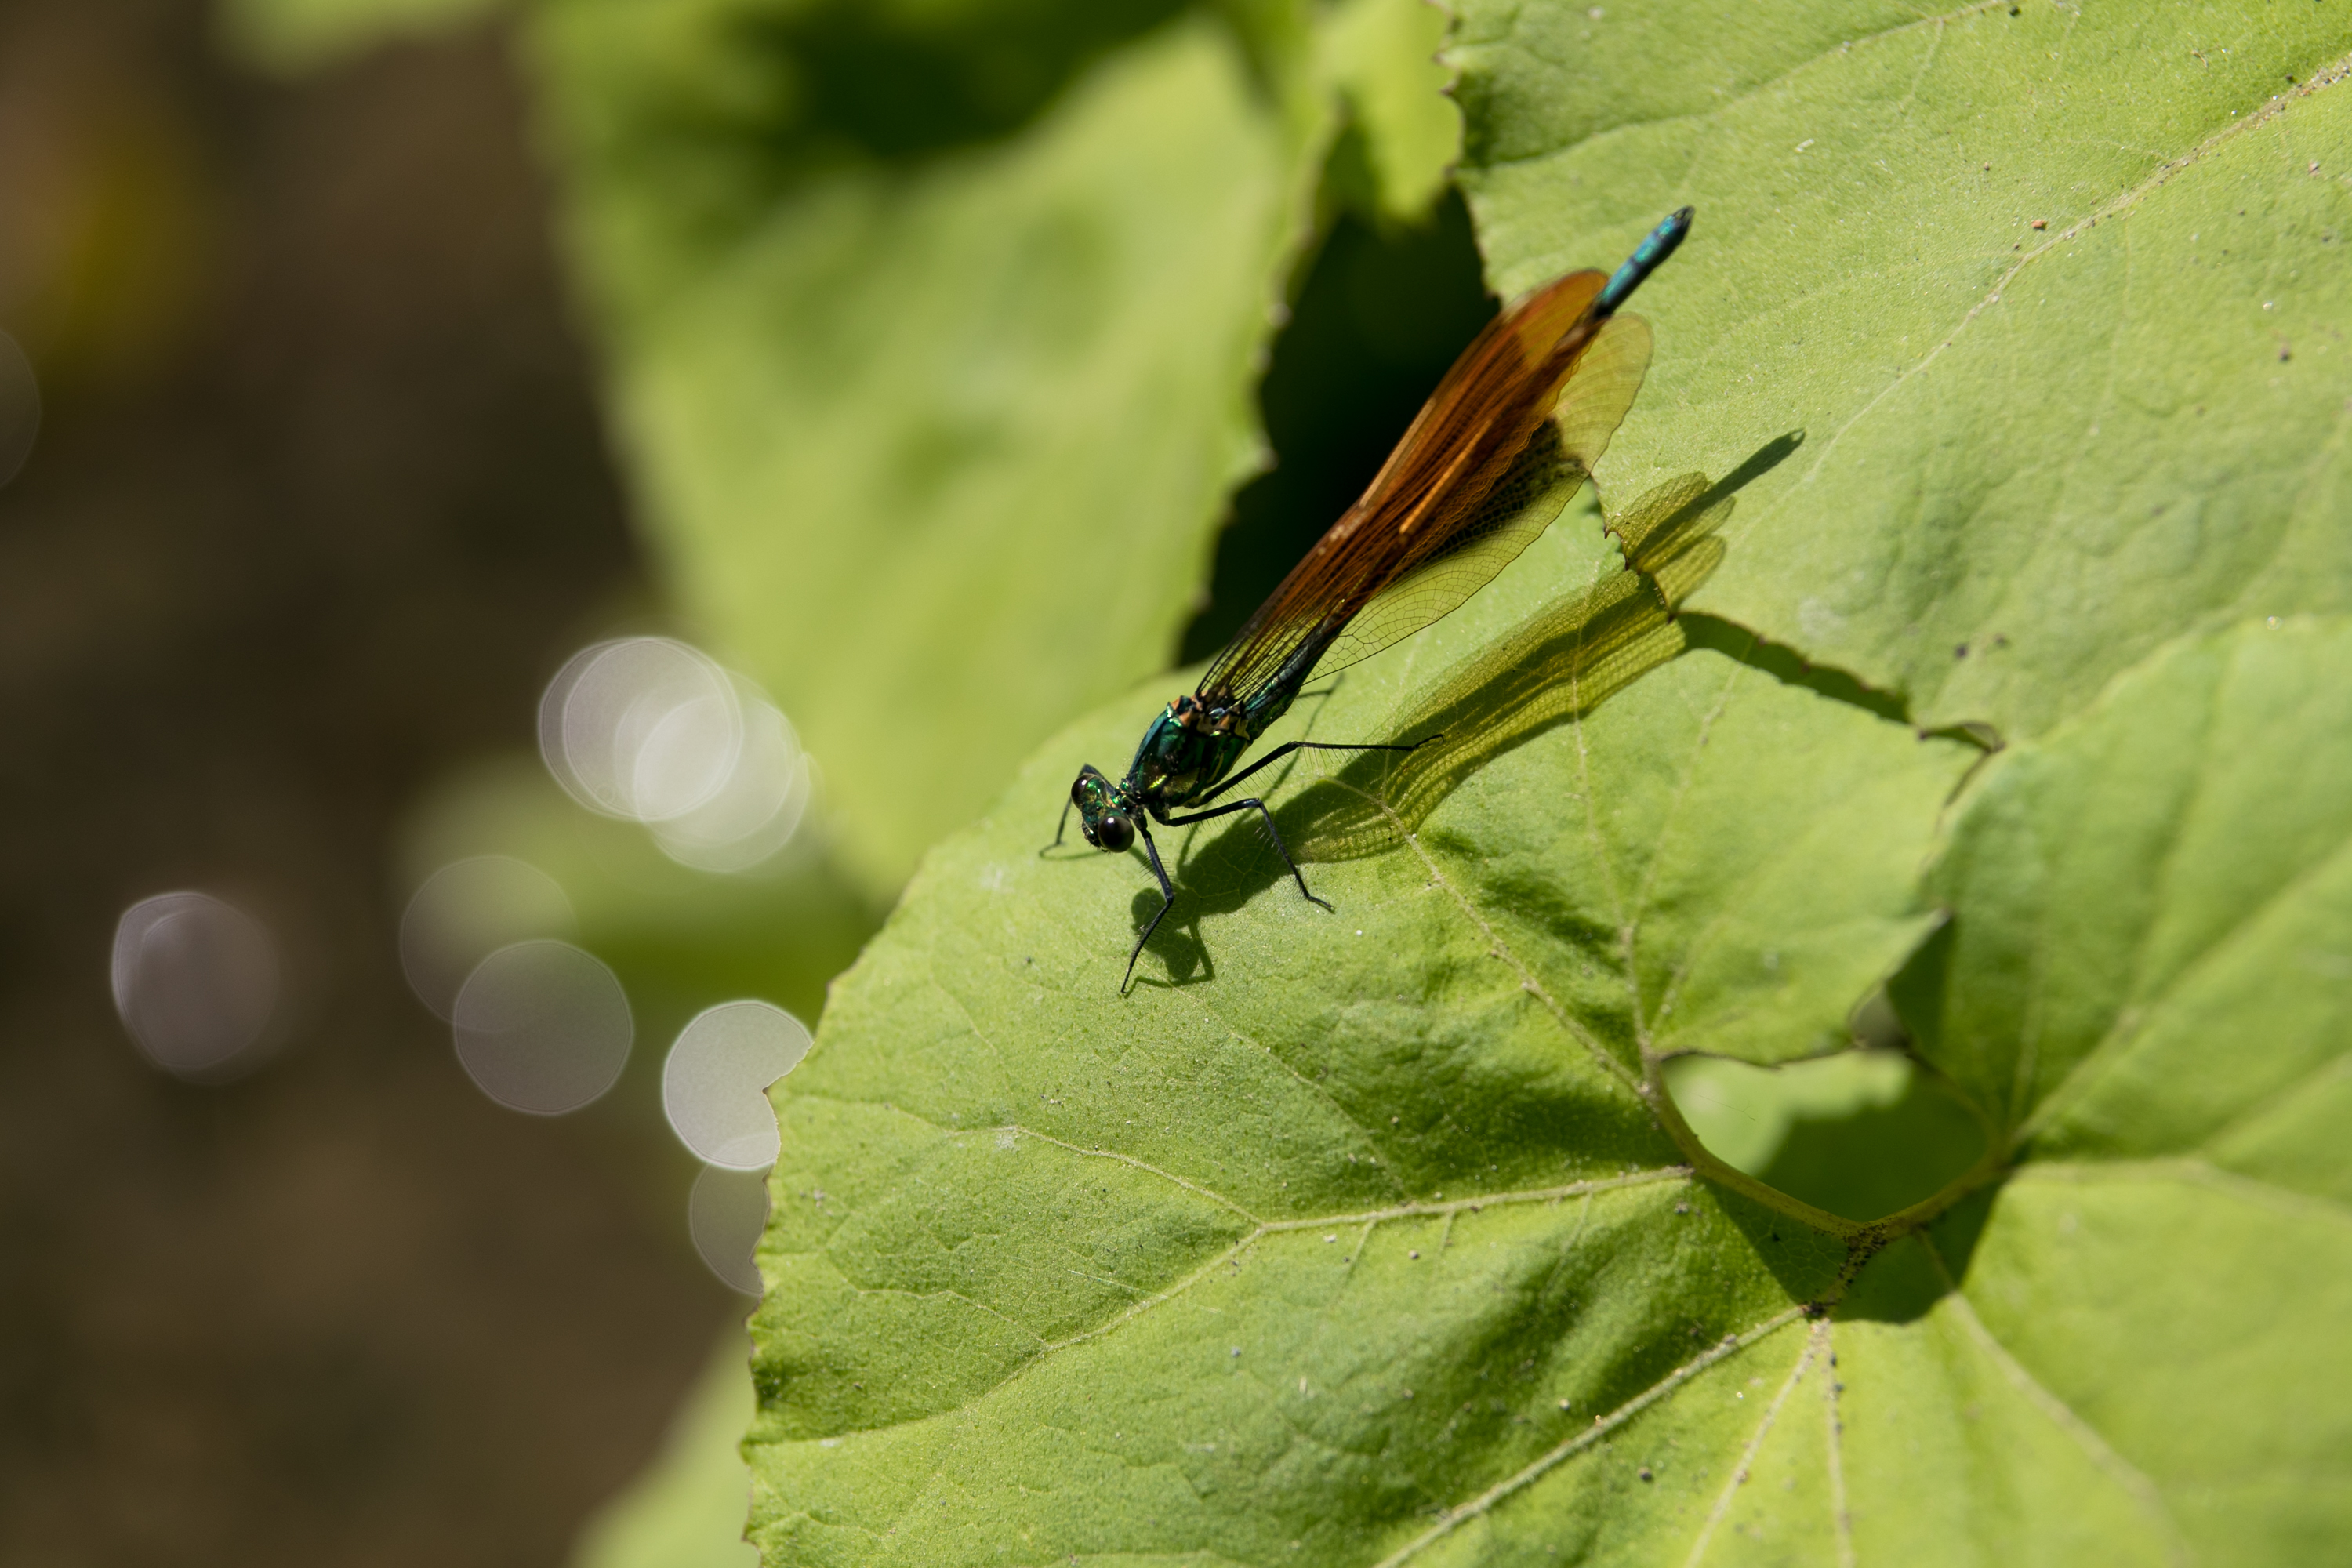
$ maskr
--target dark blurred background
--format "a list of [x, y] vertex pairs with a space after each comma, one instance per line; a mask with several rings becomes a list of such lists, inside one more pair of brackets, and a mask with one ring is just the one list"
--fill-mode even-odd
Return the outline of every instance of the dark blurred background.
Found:
[[[34, 459], [0, 495], [0, 1561], [10, 1563], [557, 1563], [584, 1512], [642, 1464], [723, 1322], [742, 1310], [687, 1245], [675, 1183], [639, 1180], [638, 1155], [594, 1120], [523, 1118], [489, 1102], [455, 1067], [446, 1030], [409, 996], [396, 961], [393, 837], [403, 808], [436, 773], [474, 752], [528, 744], [537, 692], [592, 613], [631, 591], [638, 569], [577, 342], [567, 328], [515, 83], [493, 37], [396, 47], [289, 87], [224, 65], [202, 6], [181, 0], [12, 0], [0, 13], [0, 318], [38, 367], [47, 406]], [[224, 1088], [176, 1082], [131, 1049], [109, 998], [107, 957], [117, 916], [141, 896], [188, 885], [228, 890], [291, 947], [292, 1037], [264, 1068]]]
[[[457, 1067], [447, 1029], [410, 995], [398, 962], [403, 826], [436, 781], [482, 756], [527, 751], [541, 690], [568, 653], [654, 595], [633, 540], [547, 231], [549, 205], [504, 38], [492, 30], [389, 47], [289, 83], [228, 64], [197, 0], [8, 0], [0, 8], [0, 320], [37, 368], [47, 406], [33, 459], [0, 493], [0, 775], [6, 790], [0, 924], [0, 1563], [558, 1563], [584, 1517], [644, 1466], [723, 1328], [746, 1306], [697, 1257], [683, 1219], [693, 1165], [638, 1109], [542, 1120], [495, 1105]], [[1337, 210], [1271, 356], [1262, 402], [1280, 464], [1241, 492], [1186, 658], [1211, 652], [1366, 481], [1444, 367], [1490, 312], [1465, 213], [1450, 194], [1429, 223], [1402, 229]], [[116, 921], [141, 898], [188, 886], [223, 893], [259, 918], [284, 947], [285, 1010], [277, 1053], [232, 1083], [185, 1083], [152, 1068], [129, 1043], [108, 987]]]

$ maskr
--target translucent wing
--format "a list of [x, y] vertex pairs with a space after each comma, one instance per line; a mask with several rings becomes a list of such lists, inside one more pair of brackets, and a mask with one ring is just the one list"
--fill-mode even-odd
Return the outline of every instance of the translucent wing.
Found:
[[1556, 520], [1597, 464], [1639, 391], [1650, 358], [1652, 340], [1647, 322], [1637, 317], [1616, 317], [1606, 321], [1576, 363], [1550, 420], [1538, 425], [1504, 476], [1465, 510], [1444, 544], [1384, 588], [1333, 637], [1314, 668], [1314, 676], [1327, 675], [1363, 659], [1449, 614], [1489, 582]]
[[1653, 353], [1653, 337], [1648, 322], [1639, 316], [1621, 315], [1609, 319], [1575, 366], [1572, 376], [1559, 395], [1553, 421], [1559, 431], [1563, 450], [1590, 476], [1606, 451], [1641, 389]]
[[1209, 669], [1198, 690], [1213, 706], [1353, 662], [1443, 616], [1483, 585], [1554, 519], [1628, 408], [1649, 359], [1648, 328], [1636, 318], [1593, 318], [1591, 308], [1605, 279], [1597, 270], [1564, 276], [1496, 318], [1457, 360], [1365, 493], [1289, 574]]

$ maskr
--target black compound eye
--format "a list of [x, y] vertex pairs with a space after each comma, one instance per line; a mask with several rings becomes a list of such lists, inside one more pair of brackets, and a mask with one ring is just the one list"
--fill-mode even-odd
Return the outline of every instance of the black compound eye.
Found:
[[1105, 850], [1115, 853], [1123, 853], [1131, 847], [1135, 836], [1133, 825], [1125, 815], [1114, 813], [1104, 816], [1097, 826], [1097, 841]]

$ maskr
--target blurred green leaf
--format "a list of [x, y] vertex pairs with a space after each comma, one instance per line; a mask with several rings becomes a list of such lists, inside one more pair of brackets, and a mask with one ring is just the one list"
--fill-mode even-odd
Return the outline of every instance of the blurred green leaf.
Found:
[[1331, 7], [1325, 54], [1346, 104], [1350, 126], [1360, 138], [1370, 189], [1365, 205], [1392, 223], [1418, 223], [1439, 197], [1462, 149], [1460, 112], [1445, 95], [1453, 74], [1435, 58], [1446, 34], [1447, 14], [1429, 0], [1355, 0], [1355, 4]]
[[749, 1496], [749, 1477], [739, 1450], [740, 1437], [754, 1406], [743, 1334], [731, 1327], [714, 1351], [709, 1364], [676, 1416], [659, 1456], [628, 1489], [607, 1503], [583, 1528], [572, 1560], [572, 1568], [754, 1568], [758, 1553], [742, 1537]]
[[432, 36], [473, 23], [508, 7], [510, 0], [221, 0], [215, 21], [225, 45], [235, 57], [264, 68], [289, 75], [320, 68], [389, 42]]
[[1696, 603], [1907, 697], [1924, 724], [1988, 721], [2013, 738], [2040, 731], [2183, 627], [2352, 603], [2352, 453], [2344, 410], [2352, 394], [2352, 97], [2336, 85], [2352, 63], [2352, 21], [2337, 5], [1992, 4], [1927, 15], [1903, 0], [1769, 0], [1732, 8], [1700, 0], [1588, 7], [1465, 0], [1454, 60], [1470, 129], [1464, 174], [1494, 282], [1514, 290], [1619, 250], [1673, 205], [1696, 204], [1693, 239], [1642, 297], [1660, 325], [1656, 367], [1601, 476], [1633, 487], [1692, 466], [1717, 468], [1776, 429], [1806, 427], [1807, 453], [1756, 486], [1731, 531], [1732, 558]]
[[664, 857], [645, 827], [590, 815], [565, 796], [533, 756], [490, 758], [449, 777], [411, 814], [403, 851], [402, 883], [413, 889], [442, 865], [477, 855], [511, 855], [546, 872], [563, 889], [578, 918], [577, 940], [620, 973], [638, 1023], [637, 1067], [655, 1076], [671, 1037], [694, 1013], [720, 1001], [747, 997], [771, 1001], [813, 1022], [823, 1008], [827, 983], [848, 964], [878, 921], [878, 910], [833, 867], [815, 832], [807, 830], [771, 861], [748, 873], [722, 876], [691, 869]]
[[1379, 47], [1391, 34], [1422, 53], [1428, 98], [1444, 113], [1426, 28], [1353, 29], [1346, 60], [1328, 60], [1303, 12], [1283, 4], [1237, 8], [1227, 21], [1158, 1], [998, 0], [870, 5], [753, 0], [548, 0], [532, 47], [570, 205], [570, 249], [606, 347], [616, 424], [671, 589], [698, 634], [774, 690], [828, 773], [845, 866], [874, 892], [893, 891], [926, 845], [980, 809], [1046, 733], [1167, 663], [1200, 595], [1213, 530], [1234, 483], [1263, 461], [1249, 393], [1272, 315], [1314, 212], [1314, 189], [1347, 83], [1361, 79], [1395, 180], [1433, 192], [1433, 138]]

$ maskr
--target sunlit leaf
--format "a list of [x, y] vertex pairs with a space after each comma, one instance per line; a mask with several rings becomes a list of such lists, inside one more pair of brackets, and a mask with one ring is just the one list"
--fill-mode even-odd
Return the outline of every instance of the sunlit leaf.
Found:
[[1588, 7], [1465, 1], [1454, 49], [1470, 129], [1464, 176], [1495, 281], [1513, 290], [1628, 245], [1666, 209], [1696, 204], [1694, 237], [1642, 299], [1660, 332], [1655, 369], [1601, 476], [1635, 488], [1667, 471], [1723, 465], [1777, 430], [1805, 427], [1808, 448], [1744, 498], [1731, 559], [1696, 603], [1908, 697], [1921, 722], [1987, 721], [2012, 737], [2041, 731], [2183, 626], [2352, 604], [2352, 454], [2345, 410], [2352, 394], [2352, 21], [2335, 5], [1985, 4], [1928, 13], [1901, 0], [1768, 0], [1730, 8], [1702, 0]]
[[[1664, 209], [1696, 201], [1704, 235], [1645, 291], [1657, 367], [1601, 477], [1613, 497], [1697, 466], [1719, 475], [1799, 426], [1802, 449], [1750, 475], [1672, 660], [1499, 738], [1373, 852], [1306, 866], [1330, 911], [1300, 900], [1255, 826], [1170, 832], [1181, 901], [1120, 995], [1128, 941], [1159, 899], [1135, 859], [1042, 847], [1079, 762], [1116, 766], [1181, 675], [1104, 708], [1039, 751], [988, 816], [940, 847], [835, 998], [812, 1056], [776, 1095], [785, 1133], [757, 1321], [754, 1533], [769, 1562], [2299, 1563], [2339, 1557], [2352, 1534], [2352, 1372], [2336, 1327], [2352, 1309], [2352, 1100], [2340, 1069], [2352, 943], [2335, 876], [2352, 822], [2352, 626], [2287, 613], [2340, 595], [2343, 371], [2336, 169], [2346, 23], [2324, 6], [2064, 7], [2030, 0], [1927, 18], [1889, 6], [1465, 5], [1457, 50], [1481, 238], [1506, 289], [1615, 254]], [[1669, 1052], [1784, 1062], [1828, 1050], [1896, 966], [1890, 990], [1926, 1066], [1991, 1140], [1979, 1163], [1908, 1211], [1843, 1216], [1769, 1189], [1703, 1147], [1663, 1090]], [[1348, 673], [1290, 722], [1322, 740], [1389, 739], [1517, 632], [1614, 580], [1619, 559], [1582, 510], [1452, 618]], [[1387, 775], [1297, 767], [1268, 785], [1285, 834], [1312, 843], [1335, 795]], [[2190, 248], [2241, 205], [2259, 267]], [[2006, 753], [1916, 733], [1916, 718], [1998, 726]]]
[[[1701, 1047], [1773, 1058], [1836, 1045], [1851, 1006], [1920, 935], [1912, 882], [1939, 806], [1975, 752], [1697, 650], [1487, 757], [1388, 852], [1308, 868], [1336, 913], [1299, 900], [1255, 829], [1171, 833], [1182, 899], [1126, 997], [1117, 988], [1136, 920], [1158, 900], [1134, 859], [1044, 846], [1076, 763], [1125, 747], [1157, 703], [1147, 689], [1045, 748], [989, 816], [932, 854], [889, 926], [835, 991], [815, 1050], [778, 1095], [784, 1136], [756, 1337], [764, 1405], [754, 1439], [755, 1532], [772, 1561], [984, 1561], [1023, 1541], [1046, 1554], [1205, 1551], [1234, 1561], [1369, 1561], [1529, 1466], [1558, 1479], [1521, 1489], [1574, 1516], [1633, 1481], [1619, 1435], [1652, 1406], [1682, 1444], [1734, 1444], [1751, 1423], [1745, 1378], [1823, 1363], [1799, 1306], [1834, 1292], [1845, 1240], [1693, 1175], [1654, 1098], [1661, 1054]], [[1573, 512], [1455, 616], [1344, 676], [1307, 721], [1315, 736], [1379, 738], [1457, 662], [1618, 564], [1590, 509]], [[1309, 837], [1324, 792], [1291, 780], [1285, 830]], [[1642, 1496], [1671, 1516], [1708, 1472], [1696, 1468]]]

